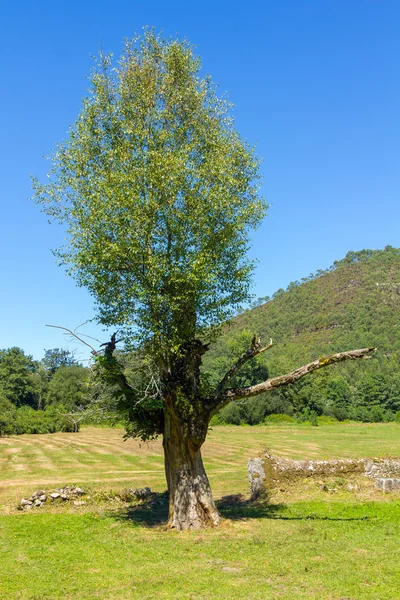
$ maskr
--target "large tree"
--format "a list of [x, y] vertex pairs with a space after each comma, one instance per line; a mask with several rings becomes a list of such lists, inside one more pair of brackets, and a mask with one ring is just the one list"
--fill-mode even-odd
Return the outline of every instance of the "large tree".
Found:
[[121, 61], [114, 67], [110, 56], [101, 56], [91, 78], [92, 86], [68, 138], [53, 155], [49, 183], [42, 185], [36, 181], [36, 197], [48, 215], [67, 225], [70, 243], [59, 251], [59, 257], [80, 285], [87, 287], [95, 299], [99, 323], [119, 328], [119, 337], [136, 350], [140, 383], [132, 381], [118, 357], [115, 334], [97, 359], [98, 369], [109, 382], [117, 385], [130, 418], [129, 433], [147, 439], [162, 434], [169, 496], [169, 524], [177, 529], [196, 528], [220, 522], [200, 455], [211, 417], [231, 400], [252, 396], [292, 382], [316, 369], [343, 359], [367, 356], [369, 348], [319, 359], [285, 376], [232, 390], [229, 383], [243, 365], [266, 349], [257, 338], [213, 389], [201, 371], [202, 357], [223, 323], [241, 303], [248, 301], [253, 264], [247, 258], [250, 231], [258, 226], [268, 207], [258, 193], [259, 161], [234, 129], [229, 103], [218, 96], [210, 78], [201, 75], [200, 62], [187, 42], [167, 40], [148, 30], [142, 38], [127, 43]]
[[32, 356], [25, 354], [23, 350], [17, 347], [0, 350], [0, 396], [1, 394], [16, 406], [28, 405], [37, 408], [40, 403], [40, 385], [38, 373], [38, 363], [33, 360]]

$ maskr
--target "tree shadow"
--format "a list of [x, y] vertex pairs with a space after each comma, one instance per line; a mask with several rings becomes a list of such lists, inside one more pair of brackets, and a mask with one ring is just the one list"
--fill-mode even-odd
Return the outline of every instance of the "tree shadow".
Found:
[[168, 517], [168, 493], [166, 492], [161, 493], [151, 492], [147, 497], [126, 508], [110, 513], [110, 515], [120, 521], [128, 522], [150, 528], [166, 524]]
[[[272, 519], [290, 521], [308, 521], [312, 520], [321, 521], [365, 521], [371, 518], [367, 516], [343, 517], [328, 516], [312, 513], [301, 515], [284, 514], [289, 508], [284, 504], [273, 504], [264, 499], [256, 500], [251, 500], [240, 494], [225, 496], [216, 501], [216, 505], [223, 519], [234, 521], [252, 519]], [[167, 524], [168, 514], [168, 492], [159, 493], [151, 492], [147, 497], [124, 509], [108, 513], [115, 519], [148, 528], [160, 527]]]
[[364, 521], [372, 519], [368, 516], [352, 517], [340, 517], [321, 515], [314, 513], [305, 514], [300, 516], [287, 514], [283, 514], [288, 511], [288, 506], [284, 504], [272, 504], [267, 499], [251, 500], [240, 494], [221, 497], [223, 498], [215, 502], [220, 513], [224, 518], [232, 520], [240, 520], [261, 518], [265, 519], [305, 521], [313, 520], [320, 521]]
[[283, 509], [284, 505], [280, 504], [272, 504], [263, 499], [257, 500], [252, 500], [247, 498], [241, 494], [227, 495], [216, 501], [216, 505], [222, 517], [226, 519], [235, 520], [241, 520], [263, 518], [275, 518], [279, 511]]

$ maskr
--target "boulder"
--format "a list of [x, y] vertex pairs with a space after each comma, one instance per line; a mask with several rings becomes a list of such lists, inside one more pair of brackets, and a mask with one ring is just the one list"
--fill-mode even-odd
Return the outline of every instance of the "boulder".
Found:
[[32, 505], [32, 501], [28, 500], [23, 498], [20, 503], [20, 505], [24, 507], [26, 506], [30, 506]]
[[375, 484], [375, 486], [385, 492], [389, 492], [400, 491], [400, 479], [396, 478], [377, 478]]

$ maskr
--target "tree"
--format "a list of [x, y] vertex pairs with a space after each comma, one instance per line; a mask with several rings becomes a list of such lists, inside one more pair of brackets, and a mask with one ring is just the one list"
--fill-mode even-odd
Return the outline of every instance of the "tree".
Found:
[[78, 408], [82, 408], [86, 406], [88, 402], [88, 369], [76, 364], [75, 366], [63, 366], [58, 369], [48, 385], [48, 389], [46, 401], [46, 405], [62, 405], [67, 411], [72, 411]]
[[97, 354], [97, 371], [112, 384], [118, 385], [130, 418], [128, 433], [146, 439], [162, 434], [169, 499], [169, 525], [178, 529], [196, 528], [220, 522], [200, 455], [211, 417], [232, 400], [253, 396], [288, 384], [321, 367], [348, 358], [367, 356], [369, 348], [322, 358], [287, 375], [250, 386], [229, 388], [230, 383], [241, 367], [271, 346], [262, 347], [258, 337], [214, 387], [201, 372], [202, 358], [220, 331], [220, 326], [244, 302], [248, 302], [253, 264], [247, 258], [250, 231], [259, 225], [268, 207], [258, 193], [259, 161], [234, 129], [228, 102], [218, 97], [210, 78], [200, 76], [200, 62], [187, 42], [164, 39], [147, 30], [142, 38], [128, 43], [118, 66], [112, 68], [111, 56], [101, 56], [92, 75], [92, 87], [68, 139], [53, 154], [49, 184], [34, 182], [37, 200], [49, 216], [67, 225], [70, 243], [57, 254], [80, 285], [87, 287], [96, 300], [98, 320], [102, 325], [118, 327], [118, 337], [136, 351], [144, 370], [138, 385], [128, 378], [116, 353], [117, 333], [104, 346], [104, 354]]
[[32, 356], [26, 355], [23, 350], [17, 347], [0, 350], [0, 392], [11, 402], [16, 406], [28, 405], [36, 408], [38, 404], [38, 383], [37, 376], [38, 364], [33, 360]]
[[44, 366], [52, 375], [62, 366], [75, 366], [78, 364], [74, 356], [73, 352], [63, 349], [57, 348], [45, 350], [45, 355], [41, 362]]

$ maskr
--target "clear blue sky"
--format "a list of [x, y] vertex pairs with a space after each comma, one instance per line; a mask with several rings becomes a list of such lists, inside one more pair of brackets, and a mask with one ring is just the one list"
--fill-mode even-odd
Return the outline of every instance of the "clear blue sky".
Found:
[[0, 348], [16, 345], [40, 359], [45, 348], [68, 347], [60, 331], [46, 329], [45, 322], [73, 327], [94, 316], [92, 299], [58, 268], [50, 251], [63, 243], [63, 231], [55, 225], [48, 226], [46, 218], [28, 198], [31, 194], [30, 173], [43, 177], [49, 167], [42, 158], [62, 139], [78, 114], [92, 62], [90, 56], [102, 49], [120, 54], [123, 38], [132, 36], [148, 24], [167, 34], [185, 36], [197, 47], [205, 69], [234, 102], [237, 128], [263, 158], [264, 194], [272, 205], [266, 221], [253, 238], [252, 256], [259, 260], [253, 293], [263, 296], [343, 257], [349, 249], [400, 247], [399, 217], [400, 99], [400, 2], [396, 0], [271, 0], [244, 2], [207, 0], [197, 3], [171, 1], [71, 0], [67, 2], [17, 1], [3, 3], [0, 22], [1, 66], [0, 123], [1, 127]]

